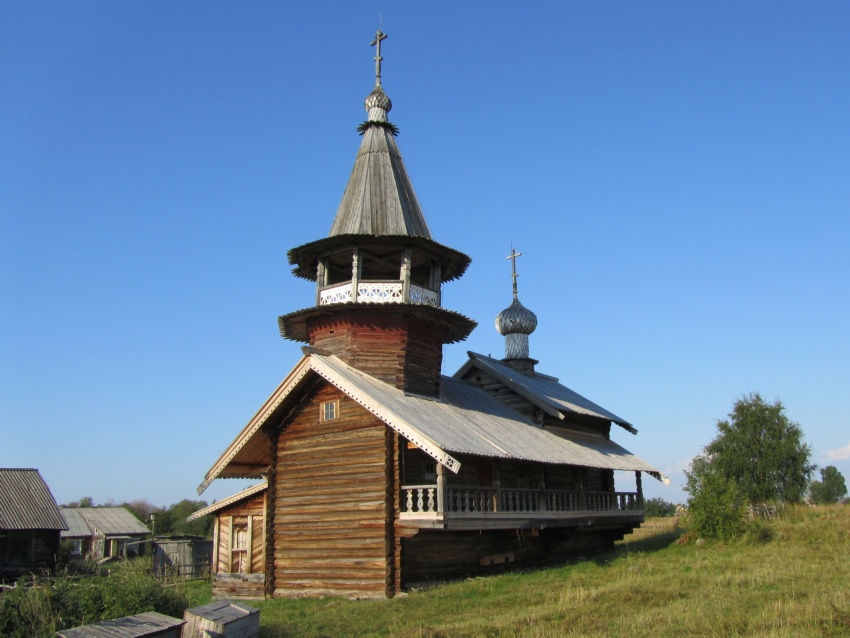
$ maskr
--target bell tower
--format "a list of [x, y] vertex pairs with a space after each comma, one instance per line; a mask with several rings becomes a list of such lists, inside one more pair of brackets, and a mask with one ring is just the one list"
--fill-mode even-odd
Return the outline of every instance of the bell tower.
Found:
[[281, 336], [333, 353], [354, 367], [410, 393], [438, 397], [443, 345], [464, 340], [476, 325], [475, 321], [442, 307], [442, 284], [461, 277], [471, 261], [467, 255], [433, 241], [395, 139], [399, 129], [387, 119], [393, 104], [381, 84], [381, 43], [388, 37], [379, 30], [371, 44], [376, 47], [376, 82], [364, 105], [368, 119], [357, 128], [363, 138], [348, 182], [328, 236], [289, 250], [288, 257], [295, 275], [316, 283], [315, 305], [278, 318]]

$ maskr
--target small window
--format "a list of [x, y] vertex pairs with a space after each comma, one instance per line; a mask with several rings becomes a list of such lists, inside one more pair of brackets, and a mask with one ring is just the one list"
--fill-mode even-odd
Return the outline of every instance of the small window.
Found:
[[424, 462], [424, 477], [426, 481], [436, 481], [436, 466], [435, 462], [429, 462]]
[[337, 418], [338, 410], [338, 401], [331, 401], [322, 403], [321, 418], [322, 421], [327, 421], [332, 420]]

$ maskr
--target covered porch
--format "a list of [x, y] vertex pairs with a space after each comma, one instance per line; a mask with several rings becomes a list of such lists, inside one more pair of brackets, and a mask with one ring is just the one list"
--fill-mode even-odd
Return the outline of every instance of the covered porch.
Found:
[[[569, 489], [562, 485], [550, 487], [542, 480], [534, 486], [504, 486], [498, 479], [488, 485], [456, 483], [438, 466], [434, 483], [406, 484], [401, 486], [399, 498], [399, 520], [406, 526], [460, 529], [478, 527], [512, 527], [516, 528], [640, 522], [643, 518], [643, 498], [641, 472], [635, 472], [636, 491], [615, 491], [611, 489], [588, 489], [580, 481]], [[609, 484], [613, 489], [613, 476]]]

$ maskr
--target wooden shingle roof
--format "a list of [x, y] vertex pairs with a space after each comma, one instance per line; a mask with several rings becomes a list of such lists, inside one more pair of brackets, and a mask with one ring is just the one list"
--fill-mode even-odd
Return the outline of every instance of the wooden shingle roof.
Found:
[[49, 488], [41, 476], [37, 469], [22, 469], [2, 468], [0, 472], [0, 530], [66, 530], [66, 523]]
[[328, 236], [347, 235], [396, 236], [422, 237], [431, 240], [431, 234], [392, 132], [384, 126], [370, 125], [366, 129], [347, 185]]

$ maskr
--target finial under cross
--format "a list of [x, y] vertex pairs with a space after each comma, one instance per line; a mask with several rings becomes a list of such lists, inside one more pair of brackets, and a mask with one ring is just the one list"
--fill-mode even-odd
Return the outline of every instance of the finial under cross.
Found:
[[511, 249], [511, 255], [505, 258], [512, 260], [512, 271], [513, 293], [513, 297], [515, 300], [518, 298], [517, 287], [517, 278], [518, 276], [516, 270], [516, 258], [522, 255], [522, 253], [517, 253], [513, 247]]
[[388, 36], [379, 29], [378, 28], [375, 38], [371, 43], [370, 46], [376, 46], [376, 57], [374, 58], [376, 63], [376, 86], [381, 86], [381, 62], [383, 58], [381, 56], [381, 42]]

